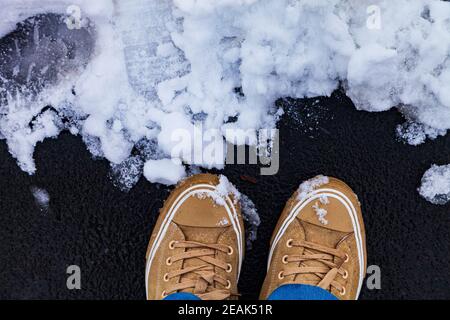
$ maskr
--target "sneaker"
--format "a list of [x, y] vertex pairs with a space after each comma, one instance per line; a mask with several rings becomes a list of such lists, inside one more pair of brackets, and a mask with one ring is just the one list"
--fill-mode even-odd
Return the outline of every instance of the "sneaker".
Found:
[[163, 299], [171, 294], [178, 293], [185, 297], [187, 293], [203, 300], [212, 300], [233, 299], [237, 297], [237, 284], [244, 253], [244, 227], [239, 204], [232, 193], [222, 186], [222, 178], [208, 174], [199, 174], [182, 181], [172, 192], [161, 210], [149, 243], [146, 256], [146, 289], [147, 299], [152, 300]]
[[[350, 187], [338, 179], [319, 176], [301, 184], [299, 188], [288, 201], [276, 226], [271, 242], [268, 264], [268, 270], [260, 296], [261, 299], [302, 299], [286, 292], [286, 288], [297, 288], [297, 295], [314, 293], [308, 299], [336, 298], [344, 300], [350, 300], [358, 298], [366, 271], [366, 253], [364, 225], [359, 200]], [[284, 286], [289, 284], [299, 284], [305, 286]]]

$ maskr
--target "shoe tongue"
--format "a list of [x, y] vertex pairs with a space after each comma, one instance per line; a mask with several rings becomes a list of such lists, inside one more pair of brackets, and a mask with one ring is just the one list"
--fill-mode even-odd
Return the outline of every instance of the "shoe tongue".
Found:
[[[331, 230], [302, 221], [299, 222], [303, 226], [305, 233], [305, 241], [310, 242], [324, 246], [328, 248], [336, 248], [341, 239], [347, 234]], [[308, 274], [297, 274], [294, 279], [295, 282], [313, 285], [317, 285], [322, 279], [318, 276], [309, 272]], [[319, 261], [315, 260], [311, 260], [307, 261], [303, 261], [302, 265], [308, 267], [328, 267], [327, 265]], [[319, 251], [307, 248], [302, 248], [300, 254], [318, 254], [325, 253]]]
[[[226, 230], [227, 226], [219, 227], [195, 227], [179, 225], [180, 228], [184, 234], [186, 241], [192, 241], [199, 242], [207, 244], [216, 244], [220, 235]], [[184, 261], [183, 268], [202, 265], [208, 264], [198, 258], [192, 258], [190, 259], [185, 259]], [[193, 272], [188, 274], [182, 275], [180, 281], [187, 280], [195, 280], [199, 278], [199, 276]], [[184, 292], [194, 293], [194, 288], [190, 288], [181, 291]], [[191, 249], [185, 249], [188, 251], [199, 250], [203, 250], [198, 248]], [[214, 271], [215, 266], [210, 266], [210, 271]]]
[[186, 241], [191, 241], [203, 243], [208, 244], [216, 244], [220, 235], [228, 228], [228, 225], [212, 227], [193, 227], [186, 225], [179, 225], [179, 227], [183, 233]]

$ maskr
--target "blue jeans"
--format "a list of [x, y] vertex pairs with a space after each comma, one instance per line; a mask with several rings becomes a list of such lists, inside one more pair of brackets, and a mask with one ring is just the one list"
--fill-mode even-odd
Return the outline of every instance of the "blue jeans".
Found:
[[[267, 300], [337, 300], [337, 298], [329, 292], [319, 287], [307, 285], [299, 284], [288, 284], [279, 287], [271, 293]], [[189, 293], [176, 293], [168, 296], [163, 300], [201, 300], [193, 294]]]

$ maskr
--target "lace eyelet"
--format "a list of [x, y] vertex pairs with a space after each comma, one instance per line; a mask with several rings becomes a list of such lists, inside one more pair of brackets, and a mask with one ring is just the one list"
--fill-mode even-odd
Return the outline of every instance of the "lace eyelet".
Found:
[[288, 262], [287, 258], [288, 260], [288, 255], [284, 255], [282, 259], [282, 263], [285, 264], [289, 263]]
[[231, 273], [233, 268], [232, 269], [232, 265], [228, 263], [227, 266], [226, 271], [227, 273]]
[[169, 249], [173, 250], [175, 248], [174, 245], [178, 242], [176, 241], [171, 241], [169, 244]]
[[342, 275], [343, 279], [347, 279], [349, 274], [348, 275], [348, 271], [346, 270], [344, 270], [344, 274], [343, 277]]
[[161, 295], [162, 298], [166, 298], [167, 296], [166, 291], [163, 291]]
[[344, 262], [348, 262], [350, 259], [349, 255], [346, 253], [345, 254], [345, 258]]
[[342, 287], [342, 290], [338, 293], [342, 296], [346, 294], [346, 290], [345, 287]]
[[289, 239], [286, 243], [286, 245], [288, 248], [292, 248], [292, 245], [293, 239]]
[[167, 282], [169, 281], [168, 273], [166, 273], [163, 278], [164, 281]]
[[168, 259], [167, 257], [166, 264], [167, 265], [169, 266], [172, 265], [172, 260], [170, 256]]
[[284, 274], [282, 270], [280, 273], [279, 271], [278, 277], [280, 280], [284, 279]]
[[231, 287], [231, 283], [228, 279], [227, 281], [227, 284], [225, 288], [228, 289], [232, 288]]
[[232, 255], [234, 251], [232, 247], [230, 246], [228, 246], [228, 252], [227, 253], [230, 257]]

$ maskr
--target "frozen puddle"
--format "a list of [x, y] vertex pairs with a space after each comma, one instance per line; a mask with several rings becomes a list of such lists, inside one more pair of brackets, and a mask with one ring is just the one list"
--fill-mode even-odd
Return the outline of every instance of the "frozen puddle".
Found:
[[[151, 181], [170, 184], [184, 176], [184, 164], [221, 169], [224, 165], [224, 153], [212, 161], [201, 156], [184, 141], [183, 146], [191, 152], [172, 164], [174, 175], [162, 176], [154, 164], [172, 157], [174, 148], [179, 147], [171, 139], [180, 129], [190, 134], [199, 129], [202, 133], [214, 131], [213, 138], [223, 142], [226, 129], [274, 128], [282, 111], [275, 108], [274, 101], [281, 97], [303, 98], [329, 95], [342, 84], [357, 108], [368, 111], [383, 111], [397, 106], [408, 121], [397, 129], [398, 137], [411, 144], [416, 145], [445, 134], [450, 127], [450, 43], [441, 39], [450, 39], [450, 3], [436, 0], [357, 0], [296, 1], [288, 0], [180, 0], [168, 1], [120, 0], [5, 0], [0, 15], [0, 138], [6, 140], [10, 152], [24, 171], [32, 174], [36, 171], [33, 155], [36, 144], [65, 130], [82, 137], [93, 156], [107, 159], [111, 164], [111, 177], [122, 190], [130, 190], [143, 174]], [[213, 144], [202, 137], [202, 152]], [[255, 144], [255, 138], [246, 143]]]

